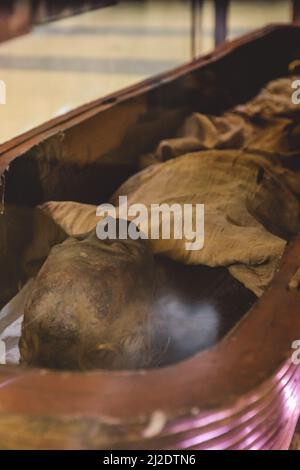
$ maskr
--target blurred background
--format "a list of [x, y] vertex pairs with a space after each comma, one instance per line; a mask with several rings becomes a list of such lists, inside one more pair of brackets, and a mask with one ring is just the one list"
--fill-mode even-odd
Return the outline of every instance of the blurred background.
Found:
[[196, 58], [210, 51], [218, 44], [270, 23], [297, 21], [300, 17], [299, 0], [122, 0], [61, 0], [0, 0], [0, 79], [6, 83], [6, 104], [0, 106], [0, 144], [52, 118], [93, 100], [99, 98]]

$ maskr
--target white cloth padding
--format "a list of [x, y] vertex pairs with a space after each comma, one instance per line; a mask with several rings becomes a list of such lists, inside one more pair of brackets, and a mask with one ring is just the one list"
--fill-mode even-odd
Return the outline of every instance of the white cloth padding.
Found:
[[33, 280], [31, 278], [19, 292], [0, 312], [0, 341], [4, 342], [5, 346], [5, 364], [18, 364], [20, 359], [19, 345], [19, 341], [21, 334], [21, 330], [23, 318], [23, 314], [25, 305], [29, 291], [30, 291]]

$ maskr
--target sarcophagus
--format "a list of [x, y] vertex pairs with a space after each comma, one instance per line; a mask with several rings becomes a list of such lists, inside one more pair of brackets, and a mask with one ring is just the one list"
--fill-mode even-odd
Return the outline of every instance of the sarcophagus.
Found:
[[[285, 449], [289, 447], [300, 412], [300, 369], [293, 355], [300, 332], [299, 290], [296, 272], [300, 267], [300, 239], [296, 234], [288, 243], [274, 277], [259, 299], [221, 268], [197, 266], [181, 266], [173, 261], [164, 265], [169, 290], [179, 295], [181, 302], [168, 304], [168, 309], [180, 319], [180, 309], [196, 305], [206, 309], [204, 324], [193, 324], [193, 341], [182, 333], [183, 343], [162, 366], [136, 370], [94, 370], [85, 372], [15, 365], [0, 365], [0, 448], [52, 449]], [[18, 207], [33, 207], [48, 201], [72, 201], [96, 205], [109, 201], [122, 183], [139, 171], [140, 156], [150, 154], [161, 141], [174, 137], [187, 117], [194, 112], [216, 116], [252, 98], [270, 81], [289, 74], [289, 65], [300, 58], [300, 26], [271, 26], [228, 43], [196, 61], [79, 108], [18, 137], [0, 147], [0, 163], [2, 171], [9, 165], [5, 178], [5, 206], [14, 207], [16, 211], [11, 220], [18, 220]], [[13, 283], [24, 282], [8, 265], [1, 265], [1, 278], [7, 289], [7, 302], [12, 295], [7, 280]], [[179, 320], [173, 326], [180, 336], [183, 325]], [[22, 253], [33, 239], [31, 235], [22, 247]], [[257, 176], [259, 184], [263, 174], [261, 170]], [[210, 334], [203, 336], [202, 328]]]

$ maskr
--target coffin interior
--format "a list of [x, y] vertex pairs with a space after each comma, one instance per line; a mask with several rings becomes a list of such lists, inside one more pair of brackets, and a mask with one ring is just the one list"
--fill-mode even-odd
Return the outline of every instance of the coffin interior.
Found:
[[[124, 91], [80, 108], [0, 147], [0, 153], [3, 162], [11, 161], [9, 170], [6, 174], [5, 204], [33, 206], [49, 200], [69, 200], [97, 204], [107, 201], [120, 184], [137, 171], [139, 156], [153, 150], [162, 138], [172, 137], [186, 116], [195, 111], [217, 114], [254, 96], [265, 83], [288, 73], [288, 63], [300, 57], [300, 28], [283, 26], [275, 28], [268, 28], [225, 46], [193, 63], [157, 77]], [[224, 269], [211, 270], [204, 267], [179, 267], [173, 262], [161, 261], [167, 280], [165, 291], [174, 292], [184, 299], [187, 305], [200, 302], [213, 305], [219, 312], [218, 330], [212, 342], [207, 338], [185, 352], [174, 350], [165, 362], [170, 363], [182, 359], [199, 350], [210, 346], [225, 335], [248, 310], [255, 301], [255, 297], [230, 277]]]

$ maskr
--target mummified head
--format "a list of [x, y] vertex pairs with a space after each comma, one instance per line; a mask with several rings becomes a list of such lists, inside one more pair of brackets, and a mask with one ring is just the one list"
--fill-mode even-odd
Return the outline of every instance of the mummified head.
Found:
[[145, 240], [99, 240], [94, 233], [85, 237], [70, 238], [53, 249], [34, 282], [33, 289], [26, 305], [20, 345], [22, 362], [38, 366], [62, 369], [89, 369], [94, 368], [127, 369], [146, 367], [153, 364], [156, 355], [153, 343], [155, 332], [154, 319], [151, 314], [155, 284], [155, 273], [153, 256]]

